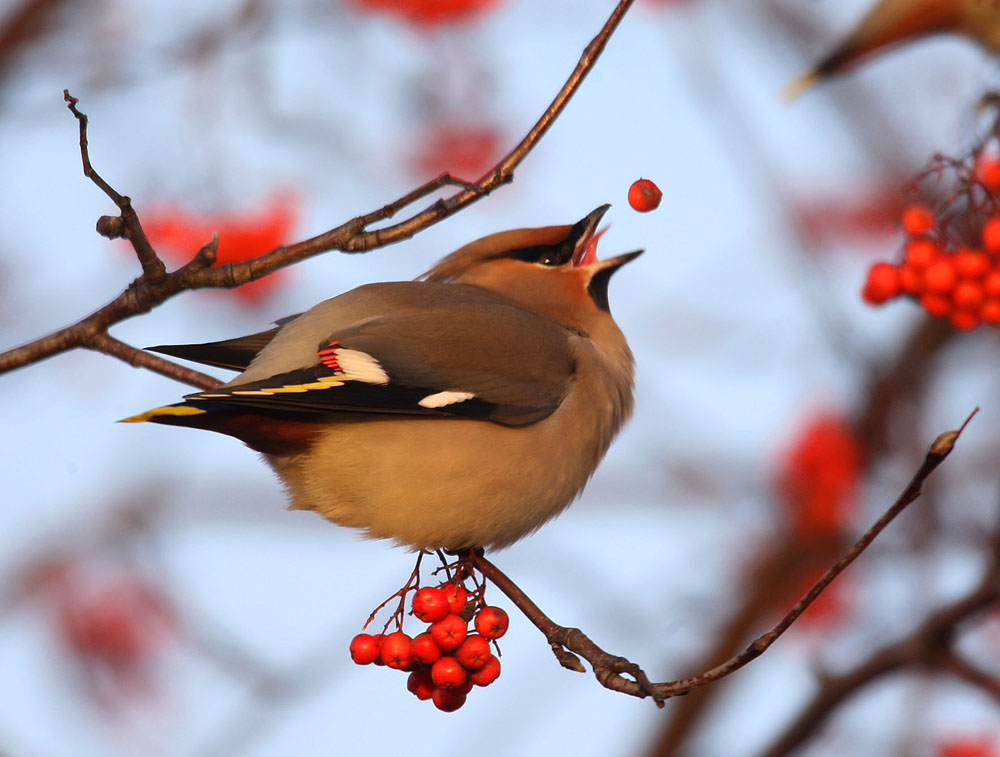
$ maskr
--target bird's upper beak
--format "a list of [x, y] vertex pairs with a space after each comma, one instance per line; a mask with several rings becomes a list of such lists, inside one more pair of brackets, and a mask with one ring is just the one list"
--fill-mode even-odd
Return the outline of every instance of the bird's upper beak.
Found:
[[643, 250], [638, 250], [601, 261], [597, 257], [597, 245], [600, 238], [607, 230], [607, 226], [599, 230], [598, 225], [611, 205], [605, 203], [587, 215], [573, 226], [570, 236], [575, 239], [572, 260], [573, 268], [584, 267], [590, 268], [593, 273], [606, 270], [610, 272], [629, 262], [642, 254]]

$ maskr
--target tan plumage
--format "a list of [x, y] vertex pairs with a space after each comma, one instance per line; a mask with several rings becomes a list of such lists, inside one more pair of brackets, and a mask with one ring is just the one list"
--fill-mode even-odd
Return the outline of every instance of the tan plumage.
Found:
[[1000, 54], [1000, 4], [995, 0], [879, 0], [846, 37], [827, 55], [788, 86], [785, 93], [787, 99], [792, 99], [822, 80], [840, 74], [872, 56], [900, 44], [936, 33], [953, 33], [965, 36], [991, 51]]
[[218, 366], [246, 370], [219, 389], [186, 396], [185, 401], [127, 419], [203, 428], [235, 436], [261, 452], [283, 481], [293, 508], [314, 510], [334, 522], [417, 548], [501, 547], [523, 537], [562, 511], [581, 491], [632, 409], [633, 356], [606, 306], [609, 276], [638, 252], [599, 262], [596, 258], [596, 225], [608, 207], [602, 206], [574, 225], [514, 230], [482, 238], [445, 257], [419, 281], [365, 285], [320, 304], [266, 332], [215, 344], [160, 347], [155, 350]]

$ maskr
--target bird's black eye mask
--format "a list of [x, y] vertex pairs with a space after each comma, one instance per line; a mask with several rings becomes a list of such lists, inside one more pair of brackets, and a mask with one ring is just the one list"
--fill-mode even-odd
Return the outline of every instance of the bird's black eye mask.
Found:
[[564, 265], [571, 260], [575, 248], [572, 242], [568, 240], [558, 245], [537, 245], [508, 251], [500, 256], [525, 262], [554, 267]]

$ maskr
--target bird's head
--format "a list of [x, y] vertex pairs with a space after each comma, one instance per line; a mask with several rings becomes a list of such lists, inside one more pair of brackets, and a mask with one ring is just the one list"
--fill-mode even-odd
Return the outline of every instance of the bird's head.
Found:
[[421, 277], [427, 281], [472, 284], [497, 292], [530, 309], [565, 325], [589, 331], [591, 322], [607, 317], [609, 310], [607, 289], [610, 277], [615, 271], [641, 254], [642, 249], [604, 260], [597, 259], [596, 247], [603, 230], [598, 231], [598, 224], [610, 206], [603, 204], [575, 224], [512, 230], [489, 235], [468, 244], [444, 258]]

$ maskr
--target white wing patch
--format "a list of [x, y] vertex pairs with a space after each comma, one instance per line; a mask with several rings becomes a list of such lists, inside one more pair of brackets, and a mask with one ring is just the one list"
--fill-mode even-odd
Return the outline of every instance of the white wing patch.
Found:
[[359, 351], [341, 348], [336, 350], [336, 358], [344, 375], [340, 378], [372, 384], [389, 385], [389, 376], [383, 369], [377, 359], [366, 353]]
[[472, 392], [454, 391], [443, 391], [423, 397], [418, 403], [421, 406], [427, 408], [439, 408], [473, 399], [475, 396]]

